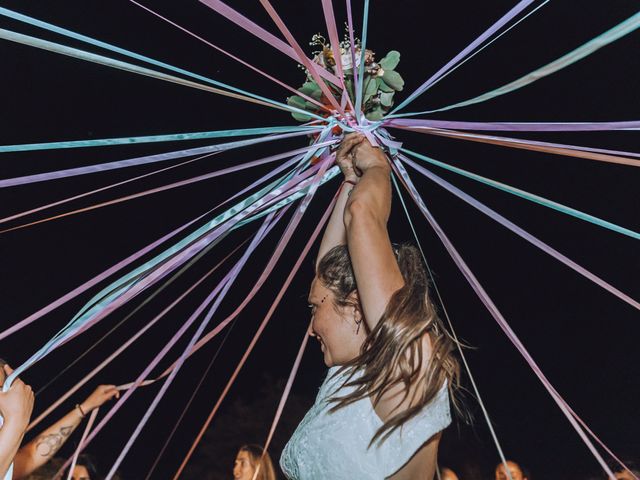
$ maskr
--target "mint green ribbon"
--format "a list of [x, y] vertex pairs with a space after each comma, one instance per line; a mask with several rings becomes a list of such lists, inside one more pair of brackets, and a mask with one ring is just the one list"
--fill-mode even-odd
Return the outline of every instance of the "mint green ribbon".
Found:
[[[22, 44], [54, 52], [87, 61], [162, 80], [211, 92], [211, 87], [171, 75], [166, 74], [147, 68], [101, 55], [95, 54], [79, 49], [4, 29], [0, 29], [0, 38]], [[293, 111], [307, 115], [325, 122], [324, 118], [310, 112], [258, 95], [233, 87], [229, 85], [149, 58], [141, 55], [96, 41], [90, 41], [94, 45], [99, 44], [110, 50], [180, 73], [207, 83], [266, 103], [288, 111]], [[89, 38], [80, 35], [81, 38]]]
[[556, 60], [518, 79], [503, 86], [473, 98], [451, 105], [437, 109], [424, 111], [393, 115], [388, 116], [388, 118], [398, 118], [445, 111], [483, 102], [519, 89], [575, 63], [600, 49], [633, 32], [640, 27], [640, 11], [626, 20]]
[[42, 143], [21, 144], [0, 146], [0, 153], [42, 150], [78, 148], [123, 145], [160, 142], [181, 141], [188, 141], [205, 139], [262, 135], [278, 133], [288, 133], [308, 130], [311, 132], [319, 130], [322, 127], [306, 126], [273, 126], [267, 127], [212, 131], [145, 136], [87, 140], [65, 141]]
[[465, 170], [433, 159], [401, 147], [401, 151], [414, 157], [465, 177], [484, 184], [527, 200], [536, 203], [563, 213], [625, 235], [635, 239], [640, 239], [640, 233], [634, 231], [591, 215], [581, 211], [553, 201], [526, 191], [511, 186], [473, 173]]

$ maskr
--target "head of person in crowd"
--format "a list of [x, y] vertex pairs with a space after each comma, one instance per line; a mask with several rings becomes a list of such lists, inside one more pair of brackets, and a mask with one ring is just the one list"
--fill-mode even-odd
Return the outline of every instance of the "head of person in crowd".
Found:
[[459, 480], [459, 478], [454, 471], [448, 468], [444, 467], [440, 469], [439, 479], [442, 480]]
[[[510, 460], [506, 460], [506, 465], [511, 476], [511, 480], [532, 480], [531, 476], [527, 470], [516, 462]], [[509, 480], [509, 476], [506, 469], [504, 463], [500, 463], [496, 466], [495, 473], [495, 480]]]
[[616, 480], [635, 480], [635, 477], [640, 478], [640, 464], [632, 460], [626, 459], [621, 459], [628, 469], [623, 468], [621, 465], [614, 461], [607, 462], [609, 467], [615, 475]]
[[7, 376], [6, 373], [5, 369], [5, 365], [7, 365], [7, 363], [4, 359], [0, 358], [0, 387], [2, 387]]
[[268, 453], [264, 451], [262, 446], [253, 444], [244, 445], [239, 449], [234, 463], [233, 474], [235, 480], [275, 480], [276, 476], [272, 461]]
[[101, 479], [98, 472], [95, 461], [90, 455], [86, 454], [80, 454], [72, 473], [71, 480], [97, 480]]

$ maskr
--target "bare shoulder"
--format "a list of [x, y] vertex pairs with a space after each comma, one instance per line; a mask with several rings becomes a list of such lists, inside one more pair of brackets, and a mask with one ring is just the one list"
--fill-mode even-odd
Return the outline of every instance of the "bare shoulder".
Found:
[[439, 432], [428, 440], [411, 458], [403, 467], [390, 477], [387, 477], [388, 480], [433, 480], [437, 462], [437, 456], [438, 448], [442, 433]]

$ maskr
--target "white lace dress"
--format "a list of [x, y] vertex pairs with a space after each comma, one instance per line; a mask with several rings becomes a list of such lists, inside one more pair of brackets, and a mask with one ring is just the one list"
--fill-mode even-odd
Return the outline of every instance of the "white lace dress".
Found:
[[284, 449], [279, 464], [289, 480], [381, 480], [395, 474], [428, 439], [448, 426], [451, 422], [448, 393], [446, 386], [442, 388], [432, 402], [417, 415], [396, 430], [382, 443], [376, 442], [368, 449], [369, 443], [375, 433], [383, 424], [373, 408], [369, 398], [364, 398], [332, 413], [328, 412], [333, 405], [327, 401], [334, 396], [343, 396], [353, 391], [354, 387], [342, 387], [348, 373], [337, 374], [339, 367], [332, 367], [329, 371], [314, 404], [304, 417]]

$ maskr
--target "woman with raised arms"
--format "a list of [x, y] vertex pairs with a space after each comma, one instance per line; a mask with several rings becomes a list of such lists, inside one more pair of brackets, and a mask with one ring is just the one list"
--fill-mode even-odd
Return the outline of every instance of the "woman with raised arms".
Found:
[[336, 160], [345, 178], [322, 240], [309, 296], [312, 318], [310, 334], [319, 340], [329, 371], [315, 402], [294, 433], [282, 454], [281, 467], [290, 480], [353, 479], [431, 480], [435, 473], [438, 447], [442, 430], [451, 423], [449, 400], [458, 384], [459, 366], [454, 353], [455, 345], [445, 330], [429, 297], [427, 276], [418, 249], [411, 245], [392, 246], [387, 228], [392, 196], [389, 160], [381, 149], [373, 146], [360, 134], [350, 134], [345, 137], [337, 152]]

